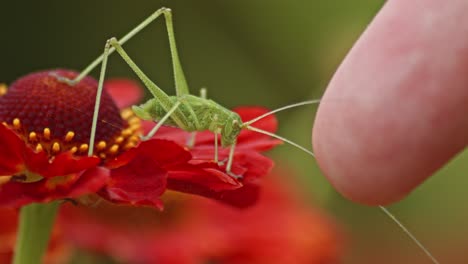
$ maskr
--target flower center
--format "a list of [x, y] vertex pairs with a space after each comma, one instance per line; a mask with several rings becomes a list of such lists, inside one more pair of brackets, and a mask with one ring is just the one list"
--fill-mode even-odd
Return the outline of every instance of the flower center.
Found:
[[[70, 151], [76, 155], [86, 155], [89, 148], [89, 142], [97, 88], [97, 81], [88, 76], [74, 86], [58, 81], [56, 75], [72, 79], [77, 76], [76, 72], [65, 70], [55, 70], [34, 73], [21, 78], [12, 84], [7, 91], [6, 85], [0, 85], [0, 120], [16, 132], [23, 140], [37, 151], [44, 151], [53, 156], [65, 151]], [[101, 99], [95, 141], [95, 146], [93, 153], [103, 159], [120, 154], [124, 150], [135, 146], [139, 139], [137, 134], [140, 129], [140, 122], [129, 109], [120, 112], [110, 95], [104, 90]]]

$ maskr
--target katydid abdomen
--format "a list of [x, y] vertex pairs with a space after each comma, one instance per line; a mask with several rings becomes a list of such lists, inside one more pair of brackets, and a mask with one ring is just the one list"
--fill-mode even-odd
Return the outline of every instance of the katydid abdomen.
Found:
[[[163, 124], [179, 127], [184, 130], [189, 132], [202, 131], [208, 130], [216, 134], [221, 134], [221, 145], [226, 146], [233, 145], [242, 128], [242, 120], [238, 114], [220, 105], [212, 100], [190, 95], [185, 95], [180, 97], [174, 96], [169, 97], [174, 106], [177, 102], [181, 102], [177, 110], [184, 118], [184, 122], [183, 126], [178, 124], [171, 118], [166, 119]], [[134, 106], [133, 110], [137, 116], [145, 120], [160, 121], [163, 117], [167, 115], [167, 112], [157, 99], [151, 99], [138, 106]]]

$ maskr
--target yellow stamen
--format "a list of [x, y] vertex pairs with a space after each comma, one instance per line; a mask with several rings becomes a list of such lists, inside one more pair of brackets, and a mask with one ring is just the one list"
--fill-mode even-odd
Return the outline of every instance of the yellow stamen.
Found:
[[131, 136], [133, 132], [131, 131], [133, 130], [126, 128], [128, 129], [124, 129], [121, 133], [122, 136], [127, 137]]
[[97, 150], [101, 150], [105, 149], [107, 145], [105, 141], [100, 141], [96, 146]]
[[125, 150], [127, 150], [136, 146], [137, 145], [133, 142], [128, 142], [124, 147]]
[[89, 147], [88, 144], [82, 144], [81, 146], [80, 144], [79, 151], [82, 152], [86, 152], [87, 151]]
[[140, 120], [136, 117], [133, 117], [129, 119], [128, 122], [130, 125], [137, 124], [141, 125], [140, 124]]
[[139, 140], [140, 140], [138, 136], [134, 135], [130, 137], [129, 140], [130, 142], [135, 143], [135, 144], [139, 142]]
[[69, 133], [68, 131], [65, 137], [65, 141], [68, 142], [69, 142], [74, 138], [75, 134], [73, 131], [69, 131]]
[[123, 119], [127, 119], [131, 117], [133, 115], [133, 111], [130, 109], [125, 109], [121, 111], [121, 116]]
[[20, 119], [16, 118], [14, 119], [13, 120], [13, 126], [15, 129], [19, 129], [21, 126], [21, 124]]
[[7, 93], [7, 85], [2, 83], [1, 85], [0, 83], [0, 96], [2, 96]]
[[140, 124], [136, 123], [132, 124], [131, 124], [129, 128], [133, 131], [131, 132], [134, 132], [140, 129], [141, 125], [140, 127]]
[[50, 140], [51, 134], [51, 132], [49, 128], [44, 128], [43, 133], [45, 139]]
[[35, 150], [37, 151], [35, 152], [39, 152], [43, 151], [43, 146], [41, 144], [37, 144]]
[[59, 143], [55, 142], [54, 142], [52, 146], [52, 150], [53, 152], [58, 153], [60, 151], [60, 147]]
[[79, 149], [75, 146], [70, 149], [70, 150], [72, 154], [76, 153], [78, 150]]
[[115, 143], [120, 144], [125, 140], [125, 138], [121, 136], [120, 136], [115, 139]]
[[115, 144], [114, 145], [113, 144], [109, 150], [110, 154], [116, 154], [118, 152], [119, 148], [119, 146]]
[[35, 141], [33, 142], [37, 141], [37, 134], [34, 132], [30, 132], [28, 137], [30, 141]]

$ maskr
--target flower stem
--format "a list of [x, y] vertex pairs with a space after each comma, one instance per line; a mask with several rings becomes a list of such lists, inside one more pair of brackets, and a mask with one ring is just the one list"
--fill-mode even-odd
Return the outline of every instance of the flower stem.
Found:
[[55, 202], [39, 204], [32, 204], [22, 207], [20, 213], [20, 221], [16, 244], [13, 264], [34, 264], [41, 263], [44, 254], [46, 250], [57, 211], [59, 202]]

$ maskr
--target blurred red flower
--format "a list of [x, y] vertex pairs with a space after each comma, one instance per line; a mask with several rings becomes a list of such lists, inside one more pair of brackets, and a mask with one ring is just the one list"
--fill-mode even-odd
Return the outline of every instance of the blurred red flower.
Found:
[[[6, 208], [0, 208], [0, 214], [2, 218], [2, 223], [0, 226], [0, 263], [11, 263], [13, 257], [13, 253], [16, 240], [16, 236], [18, 224], [18, 213], [16, 209]], [[62, 240], [62, 236], [59, 227], [55, 226], [47, 252], [42, 263], [47, 264], [64, 264], [70, 257], [71, 249], [70, 245]]]
[[237, 210], [207, 199], [173, 193], [166, 195], [166, 211], [163, 213], [145, 208], [134, 208], [127, 206], [117, 206], [107, 203], [102, 203], [95, 208], [89, 208], [70, 206], [63, 208], [59, 222], [64, 230], [65, 237], [78, 247], [113, 257], [119, 262], [128, 263], [201, 264], [208, 263], [241, 264], [277, 263], [314, 264], [338, 263], [341, 253], [341, 238], [331, 220], [318, 210], [307, 205], [302, 198], [297, 194], [297, 190], [284, 183], [284, 174], [266, 179], [261, 197], [256, 205], [244, 210]]

